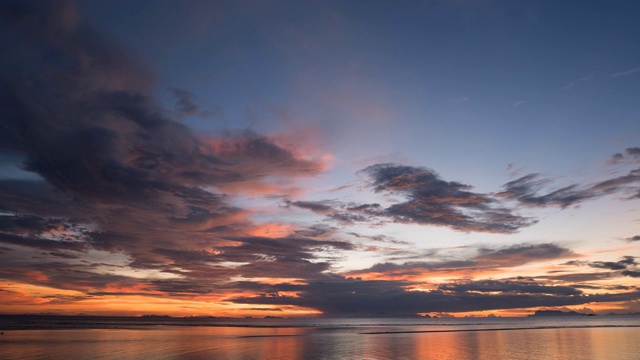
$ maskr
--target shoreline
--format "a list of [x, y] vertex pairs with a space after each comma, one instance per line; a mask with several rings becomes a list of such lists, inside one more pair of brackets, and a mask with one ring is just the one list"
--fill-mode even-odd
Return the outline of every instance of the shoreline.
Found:
[[576, 328], [613, 328], [640, 327], [640, 316], [558, 317], [480, 318], [447, 318], [433, 319], [399, 318], [334, 318], [264, 319], [180, 318], [167, 318], [78, 316], [0, 315], [0, 331], [19, 330], [62, 330], [85, 329], [109, 329], [150, 330], [173, 327], [194, 328], [210, 327], [215, 328], [246, 328], [267, 329], [271, 328], [342, 329], [359, 330], [359, 333], [368, 335], [387, 334], [486, 331]]

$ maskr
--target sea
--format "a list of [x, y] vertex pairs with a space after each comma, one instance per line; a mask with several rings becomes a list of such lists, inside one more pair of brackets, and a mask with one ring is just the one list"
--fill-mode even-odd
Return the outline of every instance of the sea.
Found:
[[33, 316], [0, 316], [0, 359], [214, 359], [218, 360], [263, 359], [453, 359], [514, 359], [640, 359], [640, 316], [565, 316], [517, 318], [413, 318], [387, 319], [374, 318], [240, 319], [147, 317], [140, 318]]

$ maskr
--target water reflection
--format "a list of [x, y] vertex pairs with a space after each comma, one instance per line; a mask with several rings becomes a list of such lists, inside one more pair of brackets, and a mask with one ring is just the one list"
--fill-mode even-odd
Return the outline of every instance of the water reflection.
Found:
[[637, 328], [584, 328], [434, 333], [415, 333], [364, 335], [357, 329], [280, 328], [198, 327], [163, 327], [149, 330], [136, 329], [82, 330], [22, 330], [6, 331], [0, 340], [4, 359], [29, 359], [52, 358], [79, 359], [137, 359], [144, 358], [167, 359], [293, 359], [502, 359], [634, 359], [640, 351]]

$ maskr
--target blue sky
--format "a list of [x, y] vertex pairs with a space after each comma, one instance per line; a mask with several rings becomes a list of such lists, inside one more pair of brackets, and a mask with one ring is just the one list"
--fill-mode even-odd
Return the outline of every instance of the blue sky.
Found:
[[[343, 152], [351, 159], [367, 156], [404, 156], [417, 165], [428, 165], [459, 179], [463, 174], [447, 168], [468, 168], [479, 162], [493, 173], [511, 163], [535, 166], [537, 171], [564, 172], [570, 165], [582, 166], [608, 157], [610, 152], [635, 144], [638, 76], [623, 73], [638, 67], [636, 8], [632, 3], [570, 2], [559, 4], [552, 2], [511, 3], [507, 2], [407, 2], [391, 6], [386, 2], [239, 3], [235, 2], [108, 2], [81, 3], [89, 20], [151, 66], [158, 81], [158, 96], [169, 102], [174, 100], [163, 90], [173, 88], [185, 89], [196, 95], [200, 106], [225, 113], [212, 121], [190, 120], [189, 125], [201, 131], [250, 128], [266, 132], [287, 126], [275, 111], [287, 113], [290, 122], [312, 123], [326, 133], [332, 150]], [[372, 141], [353, 141], [352, 135], [358, 132]], [[496, 176], [479, 172], [478, 177], [484, 178]], [[469, 152], [482, 157], [475, 161]]]
[[[322, 281], [368, 292], [376, 301], [363, 305], [362, 314], [403, 315], [383, 305], [387, 299], [389, 289], [400, 289], [403, 296], [424, 296], [425, 303], [444, 295], [472, 303], [473, 293], [452, 293], [447, 285], [500, 283], [503, 297], [495, 297], [496, 308], [425, 306], [407, 311], [416, 313], [500, 311], [517, 315], [545, 306], [589, 306], [596, 311], [638, 311], [638, 286], [640, 165], [640, 47], [639, 5], [632, 1], [397, 1], [95, 1], [77, 2], [8, 2], [3, 7], [1, 48], [9, 52], [2, 75], [5, 136], [0, 136], [0, 193], [7, 204], [1, 209], [3, 288], [12, 294], [13, 303], [0, 311], [86, 312], [132, 314], [122, 299], [132, 296], [150, 312], [209, 313], [236, 316], [256, 313], [255, 303], [266, 308], [257, 313], [346, 315], [342, 295], [320, 304]], [[158, 295], [174, 298], [184, 306], [170, 311]], [[532, 291], [517, 293], [513, 283], [526, 280]], [[103, 266], [84, 266], [82, 260], [101, 259]], [[54, 276], [46, 276], [46, 270], [64, 262]], [[527, 306], [514, 306], [513, 290]], [[579, 296], [588, 294], [600, 297], [590, 302]], [[103, 309], [105, 301], [122, 305]], [[566, 286], [577, 290], [566, 296]]]

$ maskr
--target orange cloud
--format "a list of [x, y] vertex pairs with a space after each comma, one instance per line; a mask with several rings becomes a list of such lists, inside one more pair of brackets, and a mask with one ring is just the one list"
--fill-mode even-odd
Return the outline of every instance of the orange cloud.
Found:
[[245, 230], [246, 235], [264, 237], [275, 238], [284, 237], [290, 234], [297, 229], [296, 227], [290, 224], [282, 223], [272, 223], [260, 224]]

